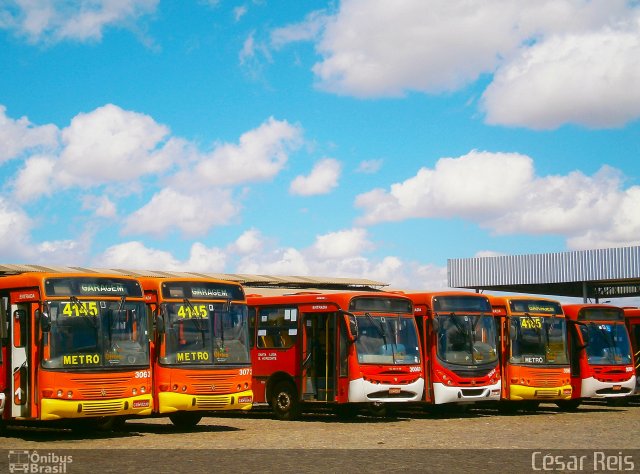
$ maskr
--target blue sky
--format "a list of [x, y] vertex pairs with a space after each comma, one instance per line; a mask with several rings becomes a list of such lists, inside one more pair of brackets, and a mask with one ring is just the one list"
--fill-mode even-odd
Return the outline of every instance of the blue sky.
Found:
[[640, 3], [620, 0], [459, 1], [451, 0], [240, 1], [88, 0], [1, 0], [0, 5], [0, 262], [242, 273], [367, 277], [409, 289], [446, 288], [446, 259], [640, 245]]

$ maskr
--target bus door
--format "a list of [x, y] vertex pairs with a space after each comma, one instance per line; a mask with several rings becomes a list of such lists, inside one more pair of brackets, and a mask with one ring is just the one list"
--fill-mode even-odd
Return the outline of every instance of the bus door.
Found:
[[304, 401], [311, 401], [334, 402], [336, 393], [336, 360], [335, 356], [336, 350], [336, 328], [337, 314], [333, 312], [329, 313], [302, 313], [302, 327], [303, 333], [301, 383]]
[[423, 363], [423, 373], [425, 385], [423, 400], [427, 402], [433, 402], [433, 397], [431, 379], [432, 369], [432, 360], [430, 351], [432, 346], [431, 336], [433, 327], [429, 318], [429, 311], [426, 305], [420, 304], [414, 304], [414, 315], [419, 336], [421, 354]]
[[29, 382], [30, 362], [29, 351], [30, 343], [29, 339], [30, 327], [30, 304], [26, 303], [10, 304], [10, 320], [11, 358], [11, 391], [9, 395], [11, 410], [11, 417], [29, 417], [30, 384]]
[[7, 314], [7, 303], [8, 301], [5, 297], [0, 300], [0, 425], [2, 422], [3, 415], [6, 399], [6, 395], [5, 393], [8, 386], [8, 372], [7, 368], [8, 362], [6, 349], [7, 347], [7, 335], [8, 333], [7, 328], [8, 322], [6, 314]]

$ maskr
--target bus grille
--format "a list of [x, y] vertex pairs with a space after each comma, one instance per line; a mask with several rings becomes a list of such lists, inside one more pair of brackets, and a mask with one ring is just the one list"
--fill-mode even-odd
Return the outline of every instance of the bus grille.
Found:
[[537, 387], [557, 387], [562, 385], [562, 375], [554, 372], [540, 372], [534, 374], [529, 380], [529, 385]]
[[374, 392], [367, 395], [368, 398], [373, 399], [382, 399], [387, 398], [385, 399], [402, 398], [411, 398], [415, 396], [415, 393], [406, 391], [400, 391], [399, 393], [391, 394], [390, 395], [389, 390], [383, 390], [385, 391]]
[[200, 409], [212, 410], [219, 409], [223, 409], [230, 404], [230, 397], [224, 397], [213, 399], [209, 399], [198, 397], [196, 397], [196, 406]]
[[203, 384], [197, 383], [193, 383], [194, 393], [197, 394], [202, 394], [223, 393], [227, 393], [231, 392], [232, 384], [228, 383]]
[[114, 402], [82, 402], [82, 414], [89, 416], [103, 416], [114, 415], [120, 413], [123, 409], [123, 404], [119, 400]]
[[79, 377], [70, 379], [78, 387], [76, 392], [80, 393], [82, 398], [92, 400], [96, 400], [108, 398], [120, 398], [126, 396], [126, 384], [131, 381], [129, 377], [118, 377], [114, 378], [96, 377]]
[[535, 393], [535, 397], [540, 398], [556, 398], [560, 396], [560, 390], [536, 390]]

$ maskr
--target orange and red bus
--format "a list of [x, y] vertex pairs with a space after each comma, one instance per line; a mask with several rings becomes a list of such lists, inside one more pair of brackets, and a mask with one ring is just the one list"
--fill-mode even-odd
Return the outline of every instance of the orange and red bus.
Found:
[[361, 406], [383, 407], [389, 404], [418, 401], [423, 397], [424, 383], [418, 338], [411, 300], [405, 296], [392, 293], [342, 292], [338, 293], [302, 293], [278, 296], [249, 296], [251, 346], [254, 399], [257, 403], [268, 403], [277, 418], [285, 420], [295, 419], [305, 407], [333, 405], [339, 415], [353, 416]]
[[634, 393], [636, 395], [640, 395], [640, 308], [634, 307], [625, 307], [624, 310], [625, 322], [630, 337], [634, 359], [636, 380], [636, 385]]
[[497, 345], [498, 337], [496, 320], [493, 316], [491, 305], [486, 295], [459, 291], [442, 291], [440, 292], [410, 293], [405, 294], [413, 301], [415, 316], [420, 337], [425, 378], [425, 402], [436, 404], [500, 400], [501, 384], [498, 349]]
[[569, 323], [569, 343], [571, 366], [571, 376], [573, 392], [571, 403], [565, 405], [569, 408], [576, 408], [584, 398], [596, 398], [600, 399], [629, 396], [634, 392], [636, 382], [629, 336], [626, 326], [623, 309], [615, 306], [602, 304], [570, 304], [562, 306]]
[[153, 362], [153, 378], [154, 410], [156, 414], [167, 415], [174, 425], [184, 428], [195, 426], [207, 412], [224, 410], [247, 410], [252, 407], [253, 399], [251, 388], [251, 366], [248, 345], [247, 307], [244, 291], [240, 284], [218, 280], [207, 279], [139, 277], [144, 289], [145, 297], [156, 322]]
[[[528, 296], [489, 296], [494, 316], [500, 320], [500, 359], [502, 374], [502, 407], [532, 407], [543, 401], [550, 401], [560, 403], [571, 399], [572, 391], [567, 344], [567, 327], [566, 320], [561, 304], [556, 301], [544, 298]], [[521, 405], [507, 405], [509, 401], [527, 402]]]
[[127, 277], [96, 273], [24, 273], [0, 277], [0, 333], [2, 344], [0, 367], [1, 384], [5, 394], [2, 422], [37, 420], [74, 420], [105, 427], [117, 419], [151, 414], [152, 406], [149, 326], [142, 288], [138, 280]]

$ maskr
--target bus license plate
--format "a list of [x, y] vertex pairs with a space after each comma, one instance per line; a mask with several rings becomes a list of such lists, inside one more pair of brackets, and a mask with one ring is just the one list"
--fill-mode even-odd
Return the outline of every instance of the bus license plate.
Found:
[[389, 388], [389, 394], [391, 395], [395, 395], [400, 394], [401, 390], [399, 387], [391, 387], [393, 388]]
[[622, 389], [622, 386], [620, 385], [614, 385], [613, 388], [614, 391], [618, 391]]

